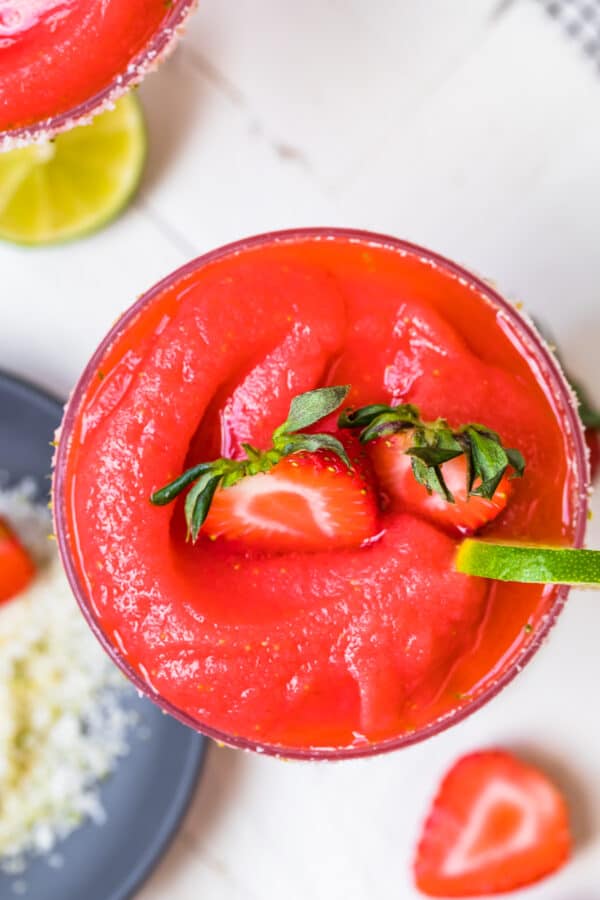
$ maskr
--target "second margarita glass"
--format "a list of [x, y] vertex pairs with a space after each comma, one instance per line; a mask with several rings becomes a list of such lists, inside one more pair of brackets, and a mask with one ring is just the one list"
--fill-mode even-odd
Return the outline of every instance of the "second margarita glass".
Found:
[[172, 4], [159, 0], [87, 0], [81, 3], [70, 0], [0, 0], [0, 151], [49, 139], [60, 132], [85, 123], [136, 84], [158, 64], [172, 46], [188, 15], [195, 5], [195, 0], [176, 0]]

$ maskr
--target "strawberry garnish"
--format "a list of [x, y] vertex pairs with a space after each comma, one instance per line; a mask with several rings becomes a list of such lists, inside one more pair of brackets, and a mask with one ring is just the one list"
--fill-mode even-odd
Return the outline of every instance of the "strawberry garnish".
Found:
[[10, 599], [23, 591], [34, 577], [35, 571], [34, 565], [29, 556], [17, 538], [4, 521], [0, 520], [0, 604]]
[[377, 527], [377, 511], [375, 495], [358, 468], [350, 469], [339, 457], [327, 451], [319, 450], [311, 453], [301, 452], [285, 457], [266, 473], [243, 479], [232, 486], [216, 492], [203, 527], [208, 536], [242, 540], [247, 545], [267, 550], [318, 550], [323, 548], [356, 546], [375, 534]]
[[466, 535], [472, 534], [497, 517], [507, 504], [512, 488], [508, 475], [503, 475], [491, 498], [468, 493], [467, 460], [464, 455], [452, 459], [440, 465], [440, 471], [446, 486], [452, 497], [451, 501], [417, 481], [413, 472], [411, 457], [407, 452], [411, 440], [404, 434], [377, 439], [371, 446], [371, 458], [381, 488], [385, 496], [393, 505], [429, 519], [447, 530]]
[[504, 751], [487, 751], [464, 756], [446, 775], [432, 806], [418, 848], [414, 869], [417, 886], [425, 894], [435, 897], [466, 897], [507, 892], [535, 882], [551, 874], [563, 865], [569, 857], [571, 844], [566, 804], [559, 791], [542, 772]]
[[369, 443], [375, 472], [387, 500], [400, 507], [424, 516], [449, 529], [464, 534], [471, 534], [495, 518], [506, 506], [511, 490], [510, 478], [523, 475], [525, 463], [520, 451], [504, 448], [497, 433], [480, 424], [469, 424], [453, 430], [444, 419], [428, 422], [423, 421], [417, 408], [409, 403], [395, 407], [376, 405], [345, 411], [339, 418], [340, 427], [360, 429], [360, 442]]
[[223, 458], [198, 464], [152, 495], [151, 502], [157, 505], [169, 503], [186, 488], [190, 487], [185, 500], [185, 511], [189, 537], [195, 542], [201, 530], [209, 537], [243, 541], [246, 545], [273, 551], [286, 550], [317, 550], [322, 548], [357, 546], [377, 532], [377, 511], [374, 496], [358, 456], [351, 462], [345, 445], [334, 434], [303, 432], [339, 408], [349, 390], [346, 385], [319, 389], [302, 394], [293, 400], [286, 421], [273, 433], [271, 449], [263, 451], [244, 443], [245, 459], [235, 460]]

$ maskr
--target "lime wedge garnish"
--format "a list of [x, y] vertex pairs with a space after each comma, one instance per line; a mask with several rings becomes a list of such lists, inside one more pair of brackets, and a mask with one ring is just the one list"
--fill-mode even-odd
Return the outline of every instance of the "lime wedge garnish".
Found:
[[520, 544], [498, 544], [472, 539], [465, 539], [459, 548], [455, 563], [456, 569], [462, 573], [496, 580], [526, 583], [583, 585], [600, 586], [600, 551], [569, 548], [553, 548]]
[[127, 204], [139, 183], [146, 154], [146, 137], [143, 114], [139, 102], [132, 93], [119, 100], [114, 109], [101, 114], [89, 124], [59, 135], [53, 140], [0, 154], [0, 238], [21, 244], [38, 245], [60, 242], [80, 237], [99, 228], [114, 218]]

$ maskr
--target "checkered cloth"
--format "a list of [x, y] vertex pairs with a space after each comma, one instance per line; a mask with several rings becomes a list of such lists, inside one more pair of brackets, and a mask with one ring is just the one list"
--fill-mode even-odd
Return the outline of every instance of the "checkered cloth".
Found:
[[538, 0], [550, 15], [554, 17], [562, 26], [568, 34], [577, 40], [584, 50], [596, 63], [600, 68], [600, 0]]

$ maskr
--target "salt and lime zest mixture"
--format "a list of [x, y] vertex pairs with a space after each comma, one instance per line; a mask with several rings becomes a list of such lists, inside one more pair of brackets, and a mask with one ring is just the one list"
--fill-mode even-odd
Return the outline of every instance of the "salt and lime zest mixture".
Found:
[[[25, 870], [27, 853], [48, 853], [86, 818], [99, 823], [106, 817], [98, 794], [98, 784], [128, 751], [127, 737], [138, 716], [122, 706], [120, 693], [126, 682], [95, 641], [79, 611], [61, 567], [54, 543], [47, 539], [52, 524], [47, 510], [33, 504], [34, 486], [26, 482], [17, 488], [0, 491], [0, 515], [10, 523], [41, 568], [29, 590], [0, 607], [0, 870], [16, 875]], [[56, 863], [55, 853], [48, 858], [50, 866]]]

